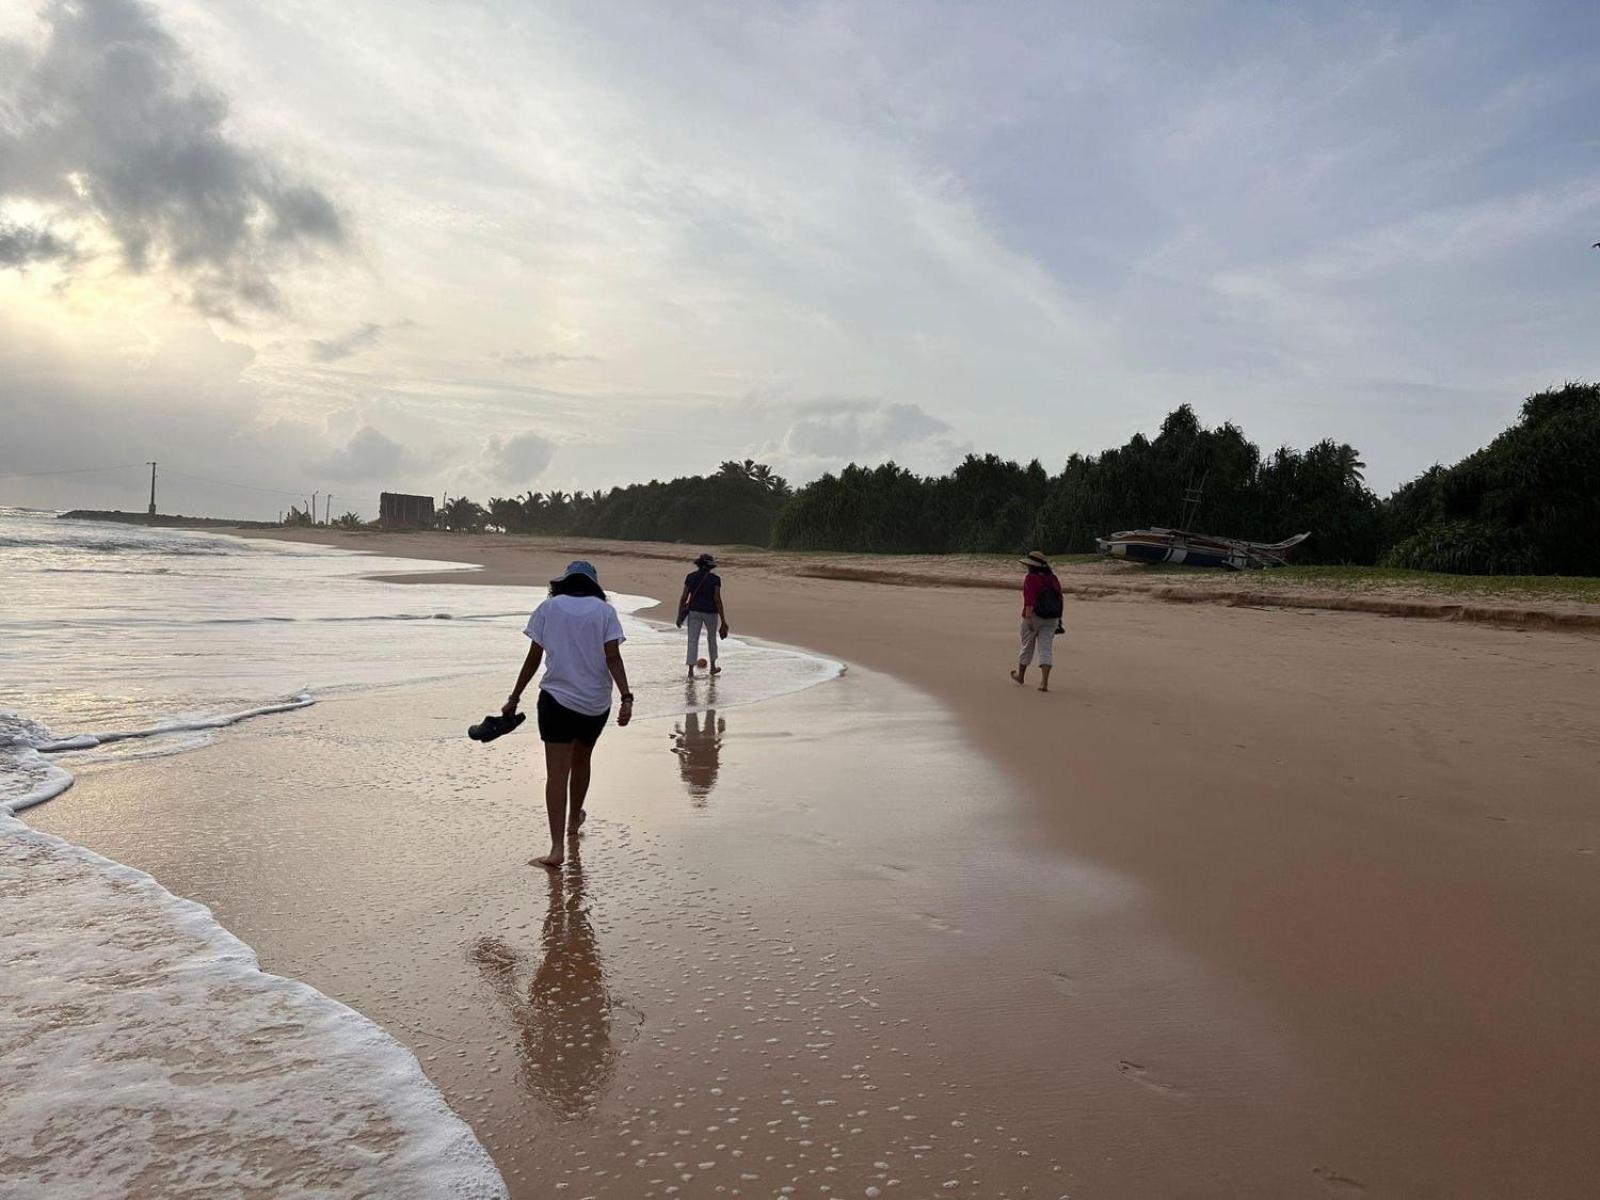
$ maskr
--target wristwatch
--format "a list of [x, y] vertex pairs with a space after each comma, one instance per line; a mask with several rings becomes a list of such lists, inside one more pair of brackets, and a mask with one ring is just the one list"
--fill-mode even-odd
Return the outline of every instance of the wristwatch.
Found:
[[619, 698], [621, 703], [632, 703], [634, 699], [634, 695], [631, 693], [623, 693]]

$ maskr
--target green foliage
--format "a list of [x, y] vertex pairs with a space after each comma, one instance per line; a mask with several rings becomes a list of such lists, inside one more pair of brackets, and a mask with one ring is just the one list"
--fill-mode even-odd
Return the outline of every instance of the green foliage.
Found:
[[491, 499], [487, 508], [459, 498], [439, 513], [442, 527], [475, 531], [491, 526], [511, 532], [875, 553], [1012, 553], [1035, 547], [1056, 555], [1092, 553], [1096, 538], [1123, 529], [1183, 523], [1189, 489], [1203, 493], [1192, 522], [1197, 531], [1271, 542], [1304, 530], [1313, 536], [1293, 554], [1297, 564], [1373, 564], [1470, 575], [1555, 573], [1600, 575], [1600, 385], [1572, 384], [1528, 398], [1519, 421], [1488, 446], [1451, 467], [1435, 466], [1381, 502], [1366, 486], [1357, 449], [1326, 439], [1303, 451], [1282, 447], [1265, 456], [1233, 423], [1207, 430], [1186, 403], [1168, 415], [1155, 439], [1139, 434], [1097, 456], [1073, 454], [1055, 476], [1042, 466], [971, 454], [948, 475], [924, 478], [892, 462], [869, 468], [853, 464], [794, 491], [764, 463], [725, 461], [716, 473], [571, 496], [561, 491]]
[[1487, 446], [1448, 469], [1437, 465], [1395, 493], [1388, 507], [1389, 565], [1466, 573], [1600, 574], [1600, 385], [1571, 383], [1527, 398], [1518, 421]]
[[1403, 569], [1435, 571], [1463, 575], [1509, 575], [1532, 574], [1533, 552], [1525, 539], [1516, 531], [1502, 524], [1469, 520], [1434, 522], [1393, 546], [1384, 556], [1383, 565]]
[[444, 505], [435, 516], [439, 527], [455, 532], [482, 533], [490, 522], [490, 513], [484, 507], [465, 497], [457, 497]]
[[1315, 562], [1372, 562], [1379, 550], [1382, 530], [1381, 505], [1362, 482], [1363, 464], [1354, 448], [1325, 441], [1303, 453], [1282, 448], [1266, 461], [1235, 425], [1204, 429], [1188, 405], [1170, 413], [1154, 441], [1137, 434], [1126, 444], [1095, 457], [1074, 454], [1053, 478], [1037, 461], [1024, 466], [992, 456], [968, 456], [948, 477], [922, 478], [891, 463], [871, 470], [853, 465], [802, 488], [780, 516], [771, 536], [775, 546], [795, 549], [938, 553], [955, 552], [998, 553], [1038, 547], [1052, 553], [1092, 553], [1096, 537], [1118, 530], [1155, 524], [1177, 526], [1182, 518], [1186, 488], [1203, 484], [1203, 501], [1196, 523], [1208, 532], [1272, 541], [1307, 528], [1315, 533], [1296, 559]]
[[715, 474], [636, 484], [602, 493], [530, 492], [521, 497], [492, 498], [483, 512], [484, 523], [509, 533], [590, 536], [621, 539], [719, 544], [738, 543], [766, 545], [775, 519], [791, 493], [788, 483], [764, 463], [725, 461]]

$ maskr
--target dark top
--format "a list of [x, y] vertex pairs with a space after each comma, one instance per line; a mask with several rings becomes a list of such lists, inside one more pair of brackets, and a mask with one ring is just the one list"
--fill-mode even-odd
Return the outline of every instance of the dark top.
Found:
[[717, 613], [716, 594], [721, 582], [719, 576], [713, 572], [696, 570], [686, 577], [685, 588], [690, 595], [687, 611], [713, 614]]
[[1030, 568], [1029, 573], [1025, 576], [1023, 588], [1024, 612], [1036, 607], [1040, 594], [1047, 588], [1058, 593], [1063, 591], [1059, 578], [1051, 571]]

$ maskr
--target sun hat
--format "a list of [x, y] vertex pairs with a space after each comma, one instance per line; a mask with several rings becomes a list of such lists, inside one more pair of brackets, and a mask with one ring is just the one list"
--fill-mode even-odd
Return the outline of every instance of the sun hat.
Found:
[[713, 568], [717, 565], [714, 556], [709, 553], [701, 553], [694, 561], [695, 565], [708, 568]]
[[1041, 551], [1035, 550], [1018, 560], [1023, 565], [1050, 570], [1050, 564]]
[[575, 575], [581, 575], [587, 577], [598, 586], [599, 582], [598, 573], [593, 564], [585, 560], [575, 560], [570, 562], [561, 576], [551, 581], [552, 585], [557, 584]]

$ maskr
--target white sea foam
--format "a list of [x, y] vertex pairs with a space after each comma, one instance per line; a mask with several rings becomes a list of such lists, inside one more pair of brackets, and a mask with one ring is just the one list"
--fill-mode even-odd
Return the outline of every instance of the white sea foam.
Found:
[[50, 761], [31, 746], [0, 747], [0, 811], [14, 813], [52, 799], [68, 790], [75, 780], [70, 772]]
[[266, 1194], [283, 1198], [339, 1195], [411, 1198], [505, 1196], [505, 1187], [485, 1150], [425, 1077], [414, 1056], [366, 1017], [301, 983], [261, 972], [251, 949], [224, 930], [200, 904], [174, 897], [148, 876], [0, 815], [0, 1045], [5, 1048], [5, 1086], [0, 1089], [0, 1194], [89, 1200], [116, 1195], [188, 1197]]
[[34, 747], [43, 752], [83, 750], [121, 741], [162, 736], [189, 731], [207, 731], [221, 729], [255, 717], [291, 711], [311, 705], [314, 701], [309, 693], [303, 692], [284, 701], [252, 707], [241, 711], [188, 719], [170, 719], [142, 728], [73, 735], [68, 738], [45, 742]]
[[144, 739], [161, 739], [155, 753], [171, 753], [205, 744], [205, 737], [182, 739], [176, 736], [186, 733], [206, 734], [255, 717], [296, 710], [315, 703], [309, 692], [282, 701], [233, 712], [189, 718], [174, 718], [141, 728], [76, 734], [63, 738], [55, 737], [47, 728], [21, 714], [0, 709], [0, 811], [15, 813], [57, 797], [71, 787], [75, 779], [68, 770], [45, 756], [87, 751], [113, 744]]

